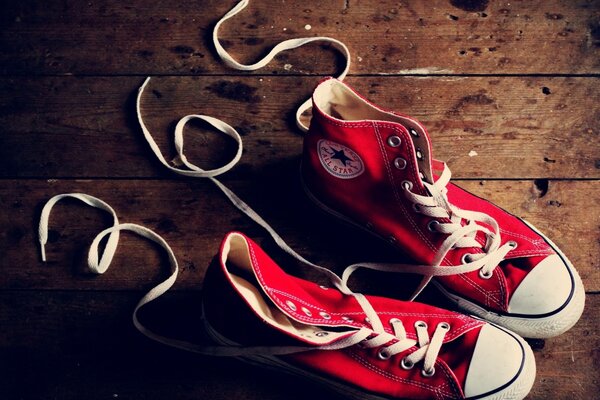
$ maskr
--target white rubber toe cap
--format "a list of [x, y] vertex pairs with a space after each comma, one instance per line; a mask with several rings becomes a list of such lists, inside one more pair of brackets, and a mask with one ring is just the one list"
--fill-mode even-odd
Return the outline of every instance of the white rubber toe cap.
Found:
[[489, 394], [499, 391], [523, 377], [519, 376], [524, 369], [526, 353], [522, 343], [517, 338], [502, 330], [486, 323], [482, 328], [478, 338], [466, 378], [464, 393], [467, 398]]
[[568, 300], [573, 290], [573, 280], [569, 272], [568, 267], [559, 256], [555, 254], [547, 257], [536, 266], [532, 270], [518, 286], [510, 299], [508, 310], [510, 314], [541, 315], [551, 313], [563, 307]]

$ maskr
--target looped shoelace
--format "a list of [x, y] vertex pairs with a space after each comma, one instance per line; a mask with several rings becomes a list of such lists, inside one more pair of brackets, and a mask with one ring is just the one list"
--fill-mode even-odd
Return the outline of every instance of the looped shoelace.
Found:
[[[438, 224], [436, 229], [440, 232], [448, 235], [438, 250], [431, 266], [410, 265], [402, 264], [362, 263], [348, 266], [342, 276], [340, 290], [346, 289], [348, 279], [357, 268], [365, 268], [388, 271], [417, 273], [425, 277], [410, 299], [415, 299], [431, 280], [435, 276], [455, 275], [480, 269], [482, 278], [490, 278], [494, 270], [512, 248], [506, 245], [500, 247], [500, 235], [498, 223], [487, 214], [459, 209], [449, 203], [446, 194], [446, 186], [450, 180], [450, 171], [444, 163], [445, 168], [439, 179], [433, 184], [424, 183], [432, 197], [418, 195], [406, 189], [405, 194], [414, 204], [420, 205], [419, 212], [434, 218], [450, 218], [452, 223]], [[344, 55], [347, 63], [337, 79], [342, 80], [347, 75], [350, 65], [350, 54], [346, 45], [338, 40], [330, 37], [297, 38], [279, 42], [265, 57], [253, 64], [247, 65], [239, 63], [221, 46], [218, 37], [218, 32], [223, 22], [237, 14], [249, 4], [249, 0], [242, 0], [220, 19], [215, 26], [212, 37], [217, 54], [225, 64], [232, 68], [245, 71], [252, 71], [264, 67], [280, 52], [296, 48], [315, 41], [329, 42]], [[482, 253], [473, 253], [463, 266], [439, 267], [447, 252], [452, 248], [481, 247], [480, 243], [475, 240], [475, 233], [483, 230], [488, 241], [484, 247]], [[312, 106], [309, 98], [296, 111], [296, 125], [305, 133], [309, 128], [301, 122], [300, 115]], [[282, 241], [278, 242], [289, 253], [306, 263]], [[152, 146], [153, 140], [146, 134], [148, 140], [156, 155], [161, 159], [157, 146]], [[477, 220], [493, 227], [493, 232], [477, 224]], [[139, 109], [139, 96], [138, 99], [138, 118], [145, 131]], [[461, 217], [471, 222], [465, 226], [461, 225]], [[238, 142], [241, 150], [241, 138]], [[177, 129], [176, 131], [176, 147], [177, 145]], [[179, 157], [184, 158], [180, 151]], [[143, 86], [147, 85], [148, 79]], [[316, 266], [308, 262], [312, 266]]]
[[[58, 201], [68, 197], [77, 199], [93, 207], [105, 210], [113, 215], [113, 225], [98, 234], [91, 244], [88, 256], [88, 265], [91, 272], [101, 274], [107, 270], [113, 258], [121, 231], [129, 231], [154, 242], [163, 248], [168, 254], [171, 272], [170, 276], [147, 293], [137, 304], [133, 313], [133, 323], [140, 332], [151, 339], [173, 347], [206, 355], [225, 356], [238, 356], [258, 354], [282, 355], [318, 349], [325, 350], [336, 350], [357, 345], [373, 347], [395, 341], [392, 345], [381, 349], [389, 356], [400, 353], [417, 344], [419, 348], [404, 359], [413, 365], [424, 359], [424, 371], [431, 371], [442, 345], [446, 330], [438, 325], [430, 342], [426, 327], [416, 326], [418, 341], [407, 339], [405, 329], [399, 320], [392, 321], [394, 335], [389, 334], [385, 329], [378, 315], [364, 295], [352, 292], [346, 285], [347, 278], [341, 278], [328, 269], [312, 263], [293, 250], [260, 215], [256, 212], [216, 178], [234, 167], [241, 158], [243, 147], [241, 136], [232, 126], [216, 118], [198, 114], [183, 116], [175, 127], [174, 142], [177, 155], [172, 164], [186, 167], [187, 169], [171, 166], [164, 157], [143, 120], [141, 110], [141, 98], [150, 80], [149, 76], [139, 88], [136, 104], [137, 117], [144, 136], [157, 159], [170, 171], [189, 177], [208, 178], [223, 192], [233, 205], [266, 230], [280, 248], [304, 264], [326, 275], [334, 286], [344, 294], [354, 296], [371, 323], [371, 328], [362, 327], [353, 334], [330, 345], [309, 347], [289, 346], [270, 347], [266, 346], [250, 347], [204, 346], [163, 336], [148, 329], [138, 320], [137, 313], [141, 307], [166, 293], [175, 282], [178, 272], [178, 264], [172, 249], [162, 237], [146, 227], [129, 223], [119, 223], [116, 213], [107, 203], [90, 195], [79, 193], [61, 194], [50, 199], [42, 210], [39, 228], [40, 251], [45, 262], [45, 246], [48, 236], [48, 223], [51, 210]], [[184, 126], [193, 119], [203, 120], [220, 132], [227, 135], [236, 141], [238, 148], [232, 160], [223, 166], [212, 170], [205, 170], [190, 162], [184, 154]], [[264, 67], [279, 52], [295, 48], [316, 41], [327, 41], [343, 53], [347, 64], [338, 79], [342, 80], [349, 70], [350, 56], [348, 49], [341, 41], [327, 37], [317, 37], [292, 39], [279, 43], [264, 58], [252, 65], [240, 64], [229, 55], [218, 41], [218, 31], [222, 23], [237, 14], [248, 5], [248, 0], [242, 0], [217, 22], [213, 31], [213, 42], [218, 55], [229, 66], [236, 69], [250, 71]], [[300, 121], [300, 117], [311, 105], [310, 98], [298, 108], [296, 115], [297, 126], [303, 131], [309, 129]], [[108, 240], [101, 255], [98, 250], [100, 242], [108, 235]], [[370, 265], [364, 262], [360, 267]], [[352, 265], [345, 272], [352, 270]]]
[[[218, 32], [223, 22], [237, 14], [249, 4], [249, 0], [242, 0], [220, 19], [214, 27], [212, 38], [217, 54], [225, 64], [234, 69], [246, 71], [252, 71], [257, 70], [265, 66], [278, 54], [284, 51], [294, 49], [313, 42], [328, 42], [344, 56], [346, 63], [344, 68], [337, 78], [342, 81], [349, 71], [351, 55], [348, 48], [344, 43], [334, 38], [321, 36], [315, 37], [296, 38], [283, 41], [274, 46], [266, 56], [253, 64], [242, 64], [235, 60], [221, 45], [218, 38]], [[308, 128], [301, 120], [301, 115], [311, 107], [311, 100], [310, 98], [299, 106], [296, 112], [296, 125], [302, 132], [307, 132]]]
[[[116, 213], [112, 207], [98, 198], [82, 193], [69, 193], [54, 196], [44, 206], [41, 214], [39, 226], [39, 241], [42, 260], [46, 262], [45, 246], [47, 242], [50, 214], [55, 204], [66, 198], [73, 198], [93, 207], [109, 212], [113, 217], [113, 226], [105, 229], [96, 236], [92, 242], [88, 254], [88, 267], [91, 273], [104, 274], [110, 265], [116, 250], [120, 231], [129, 231], [156, 243], [167, 252], [170, 269], [170, 275], [141, 298], [135, 307], [132, 316], [134, 326], [148, 338], [169, 346], [205, 355], [220, 356], [281, 355], [314, 350], [338, 350], [358, 345], [369, 348], [381, 346], [393, 342], [390, 346], [380, 348], [378, 355], [382, 358], [387, 358], [407, 350], [418, 344], [418, 349], [403, 359], [403, 367], [411, 366], [424, 359], [423, 370], [431, 374], [449, 325], [438, 325], [430, 342], [426, 325], [415, 324], [418, 341], [408, 339], [402, 322], [397, 319], [390, 321], [394, 330], [393, 335], [386, 332], [378, 315], [366, 298], [361, 294], [353, 293], [346, 288], [345, 293], [354, 296], [371, 322], [372, 328], [362, 327], [350, 335], [329, 345], [311, 346], [208, 346], [175, 339], [161, 335], [147, 328], [138, 318], [138, 311], [145, 305], [165, 294], [175, 283], [179, 270], [177, 259], [169, 244], [158, 234], [143, 226], [130, 223], [119, 223]], [[103, 252], [99, 252], [99, 244], [108, 236]]]

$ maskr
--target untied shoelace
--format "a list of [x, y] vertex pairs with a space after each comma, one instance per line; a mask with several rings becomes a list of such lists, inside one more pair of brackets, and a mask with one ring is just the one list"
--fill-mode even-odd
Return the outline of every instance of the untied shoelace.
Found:
[[[496, 259], [501, 260], [498, 244], [499, 238], [497, 224], [494, 225], [496, 233], [485, 254], [472, 256], [474, 261], [462, 266], [449, 267], [411, 265], [397, 264], [367, 263], [354, 264], [346, 268], [341, 278], [329, 270], [307, 260], [291, 248], [264, 219], [215, 177], [234, 167], [241, 158], [243, 146], [241, 137], [237, 131], [227, 123], [210, 116], [193, 114], [182, 117], [175, 127], [174, 142], [177, 156], [173, 164], [184, 165], [187, 169], [171, 166], [163, 156], [142, 118], [141, 101], [144, 91], [150, 81], [149, 76], [139, 89], [136, 104], [137, 116], [145, 138], [159, 161], [171, 171], [189, 177], [209, 178], [237, 208], [267, 231], [280, 248], [304, 264], [325, 274], [336, 288], [345, 294], [354, 296], [370, 321], [371, 329], [364, 327], [359, 329], [353, 334], [330, 345], [313, 347], [236, 347], [204, 346], [163, 336], [148, 329], [138, 319], [137, 312], [143, 306], [161, 296], [171, 288], [177, 278], [178, 268], [176, 257], [167, 242], [152, 230], [136, 224], [120, 223], [114, 210], [104, 201], [82, 193], [61, 194], [49, 200], [42, 211], [39, 229], [39, 236], [42, 258], [45, 262], [45, 245], [47, 241], [48, 221], [52, 207], [59, 201], [68, 197], [77, 199], [91, 206], [105, 210], [113, 216], [113, 225], [97, 235], [90, 247], [88, 258], [88, 266], [91, 272], [101, 274], [107, 270], [115, 253], [120, 231], [131, 231], [156, 243], [167, 252], [172, 275], [148, 292], [136, 305], [133, 315], [133, 323], [140, 332], [152, 339], [173, 347], [208, 355], [233, 356], [257, 354], [287, 354], [316, 349], [331, 350], [345, 348], [359, 344], [368, 348], [378, 347], [391, 343], [388, 347], [381, 347], [378, 354], [382, 358], [387, 358], [411, 348], [418, 343], [419, 348], [402, 361], [403, 367], [410, 368], [419, 361], [424, 360], [423, 371], [431, 373], [445, 336], [449, 328], [447, 324], [438, 324], [430, 340], [426, 326], [416, 324], [417, 342], [407, 338], [406, 331], [400, 320], [391, 320], [394, 334], [387, 333], [375, 310], [362, 294], [353, 292], [346, 286], [350, 276], [357, 268], [367, 268], [385, 271], [402, 271], [425, 275], [427, 280], [422, 287], [434, 276], [458, 274], [497, 265]], [[205, 170], [190, 162], [184, 154], [184, 126], [193, 119], [200, 119], [236, 141], [238, 148], [232, 160], [223, 166], [212, 170]], [[349, 70], [350, 55], [347, 47], [339, 40], [327, 37], [317, 37], [290, 39], [279, 43], [262, 59], [251, 65], [240, 64], [227, 53], [218, 41], [218, 30], [224, 22], [238, 13], [248, 5], [248, 0], [242, 0], [218, 21], [213, 30], [213, 42], [218, 55], [228, 66], [240, 70], [251, 71], [264, 67], [280, 52], [296, 48], [315, 41], [329, 42], [345, 56], [347, 65], [337, 79], [343, 80]], [[445, 187], [450, 177], [445, 170], [439, 180], [428, 188], [434, 197], [419, 196], [407, 191], [407, 197], [426, 207], [424, 213], [435, 217], [440, 212], [439, 199], [445, 199]], [[470, 243], [468, 235], [484, 227], [470, 225], [454, 229], [439, 250], [438, 255], [445, 254], [452, 246], [465, 247]], [[454, 218], [467, 218], [486, 221], [491, 218], [484, 214], [456, 209], [446, 201], [448, 211], [452, 211]], [[296, 111], [296, 123], [302, 131], [308, 130], [299, 117], [312, 105], [309, 98]], [[107, 243], [101, 255], [98, 250], [99, 242], [108, 236]], [[448, 226], [443, 228], [448, 234], [452, 227]]]
[[[423, 359], [423, 374], [430, 375], [435, 372], [434, 365], [450, 325], [442, 323], [437, 326], [431, 341], [426, 326], [421, 322], [416, 324], [417, 342], [408, 338], [401, 320], [395, 319], [390, 321], [395, 334], [387, 333], [378, 315], [363, 294], [354, 293], [342, 284], [340, 279], [330, 271], [307, 261], [295, 252], [289, 249], [296, 258], [326, 274], [335, 285], [344, 293], [355, 297], [371, 324], [371, 328], [361, 327], [352, 334], [329, 345], [311, 346], [208, 346], [175, 339], [161, 335], [147, 328], [138, 318], [138, 311], [145, 305], [165, 294], [175, 283], [179, 269], [176, 257], [170, 246], [160, 235], [141, 225], [129, 223], [120, 223], [114, 209], [101, 199], [82, 193], [68, 193], [54, 196], [44, 206], [40, 217], [39, 230], [40, 249], [42, 260], [46, 261], [45, 246], [48, 240], [48, 226], [52, 208], [60, 201], [67, 198], [73, 198], [93, 207], [101, 209], [111, 214], [113, 218], [113, 225], [99, 233], [93, 240], [88, 253], [88, 270], [96, 274], [105, 274], [116, 252], [120, 231], [130, 231], [157, 244], [167, 252], [170, 268], [170, 275], [141, 298], [135, 307], [132, 317], [134, 326], [143, 334], [149, 338], [169, 346], [206, 355], [221, 356], [280, 355], [319, 349], [324, 350], [337, 350], [357, 345], [368, 348], [380, 347], [378, 355], [382, 360], [410, 349], [418, 343], [419, 348], [404, 358], [401, 363], [403, 368], [409, 369]], [[239, 208], [252, 218], [253, 211], [247, 205], [245, 209]], [[100, 242], [108, 236], [103, 252], [99, 252]], [[220, 189], [229, 190], [221, 184]]]

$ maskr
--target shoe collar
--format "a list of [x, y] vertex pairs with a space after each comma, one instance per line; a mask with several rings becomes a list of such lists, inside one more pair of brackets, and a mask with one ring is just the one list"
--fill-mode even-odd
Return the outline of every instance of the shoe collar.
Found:
[[343, 128], [358, 128], [367, 126], [390, 127], [396, 131], [403, 141], [410, 144], [413, 159], [411, 160], [421, 173], [418, 184], [422, 187], [422, 180], [432, 184], [435, 180], [432, 165], [433, 161], [430, 137], [425, 127], [416, 120], [408, 116], [381, 108], [372, 103], [343, 82], [335, 78], [331, 77], [321, 81], [315, 89], [312, 96], [313, 106], [313, 117], [320, 121], [336, 125]]

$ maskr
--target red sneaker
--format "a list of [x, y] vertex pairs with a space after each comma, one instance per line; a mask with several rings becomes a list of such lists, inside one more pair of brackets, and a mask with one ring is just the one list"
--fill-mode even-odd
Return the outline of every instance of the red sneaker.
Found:
[[248, 354], [241, 357], [245, 361], [274, 368], [315, 380], [351, 398], [376, 400], [402, 398], [421, 399], [522, 399], [529, 391], [535, 378], [535, 363], [532, 351], [523, 338], [480, 320], [457, 313], [418, 303], [341, 292], [333, 288], [327, 288], [286, 274], [252, 241], [240, 233], [230, 233], [224, 239], [219, 254], [207, 271], [202, 305], [206, 329], [213, 340], [231, 349], [236, 354], [248, 349]]
[[[366, 265], [371, 268], [421, 273], [426, 277], [420, 289], [432, 278], [437, 287], [463, 310], [504, 326], [526, 337], [544, 338], [561, 334], [573, 326], [582, 315], [585, 295], [581, 280], [569, 261], [551, 241], [529, 224], [494, 205], [450, 183], [450, 172], [445, 164], [432, 158], [428, 133], [420, 123], [409, 117], [384, 110], [372, 104], [337, 79], [326, 79], [316, 89], [313, 96], [313, 117], [304, 144], [302, 176], [309, 197], [325, 210], [382, 238], [406, 253], [423, 266], [396, 266]], [[346, 272], [347, 277], [354, 268]]]

